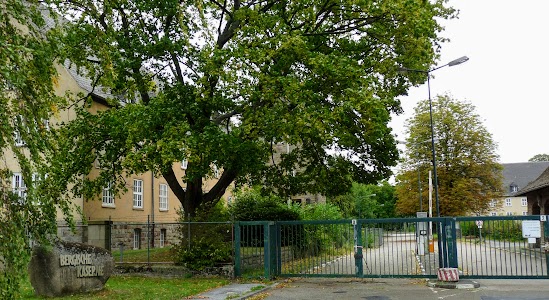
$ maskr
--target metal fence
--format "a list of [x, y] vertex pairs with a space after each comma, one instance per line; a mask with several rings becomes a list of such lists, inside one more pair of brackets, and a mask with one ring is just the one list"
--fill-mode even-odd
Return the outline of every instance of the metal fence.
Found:
[[[287, 277], [297, 276], [314, 277], [389, 277], [436, 278], [438, 269], [442, 267], [458, 268], [461, 278], [549, 278], [547, 252], [540, 245], [549, 231], [547, 222], [543, 221], [543, 216], [501, 216], [493, 217], [426, 218], [359, 220], [259, 222], [241, 222], [235, 224], [235, 274], [240, 275], [254, 272], [266, 277], [278, 276]], [[529, 240], [524, 237], [525, 227], [534, 226], [536, 235]], [[253, 263], [245, 260], [253, 256]]]
[[[319, 221], [241, 222], [130, 223], [112, 222], [91, 223], [77, 227], [76, 233], [67, 234], [68, 229], [60, 225], [59, 233], [76, 242], [80, 237], [83, 242], [111, 249], [116, 263], [172, 264], [177, 261], [183, 264], [180, 254], [173, 250], [173, 245], [181, 245], [180, 249], [198, 249], [195, 254], [214, 255], [206, 252], [224, 250], [228, 257], [224, 263], [234, 266], [235, 275], [249, 277], [299, 276], [322, 277], [436, 277], [439, 267], [454, 267], [460, 270], [460, 278], [548, 278], [548, 261], [544, 245], [549, 232], [546, 216], [499, 216], [487, 217], [430, 218], [334, 220]], [[525, 229], [530, 238], [525, 238]]]

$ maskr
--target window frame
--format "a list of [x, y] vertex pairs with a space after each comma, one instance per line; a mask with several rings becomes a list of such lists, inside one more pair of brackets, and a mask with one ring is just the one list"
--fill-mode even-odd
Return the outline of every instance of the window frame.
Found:
[[[169, 192], [168, 185], [164, 183], [160, 183], [159, 186], [159, 211], [168, 211], [169, 209]], [[163, 189], [165, 189], [165, 195], [163, 195]], [[165, 201], [162, 200], [164, 199]]]
[[142, 232], [140, 228], [134, 228], [133, 233], [133, 249], [136, 250], [141, 249], [141, 232]]
[[506, 198], [505, 201], [505, 207], [512, 207], [512, 199], [510, 198]]
[[109, 182], [106, 187], [103, 188], [102, 195], [102, 207], [115, 207], [114, 194], [112, 190], [112, 182]]
[[528, 205], [527, 199], [528, 198], [525, 197], [521, 198], [521, 206], [523, 207], [527, 207]]
[[162, 248], [164, 248], [166, 243], [167, 230], [165, 229], [160, 229], [159, 243], [159, 247]]
[[132, 196], [133, 202], [133, 208], [136, 209], [143, 209], [143, 180], [139, 179], [133, 179], [133, 189], [132, 187], [133, 194], [132, 192], [133, 198]]
[[26, 198], [27, 190], [27, 186], [25, 182], [24, 181], [22, 173], [18, 172], [14, 172], [12, 176], [12, 190], [20, 199], [20, 201], [24, 201]]

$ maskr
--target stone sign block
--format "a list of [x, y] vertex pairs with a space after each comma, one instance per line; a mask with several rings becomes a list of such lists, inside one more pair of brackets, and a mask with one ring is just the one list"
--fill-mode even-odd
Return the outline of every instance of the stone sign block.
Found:
[[31, 283], [37, 295], [52, 297], [102, 290], [106, 282], [113, 272], [114, 266], [113, 258], [110, 252], [105, 249], [85, 244], [59, 241], [52, 246], [34, 246], [31, 259], [28, 269]]

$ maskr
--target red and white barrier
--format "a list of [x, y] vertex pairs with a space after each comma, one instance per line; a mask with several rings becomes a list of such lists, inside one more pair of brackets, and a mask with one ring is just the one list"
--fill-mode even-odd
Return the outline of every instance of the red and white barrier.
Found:
[[437, 272], [437, 277], [439, 281], [451, 282], [455, 282], [459, 281], [459, 276], [458, 269], [456, 268], [439, 268]]

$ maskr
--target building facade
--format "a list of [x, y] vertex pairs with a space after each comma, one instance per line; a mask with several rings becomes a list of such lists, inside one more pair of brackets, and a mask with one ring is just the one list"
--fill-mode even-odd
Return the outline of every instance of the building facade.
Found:
[[549, 162], [525, 162], [523, 163], [510, 163], [502, 164], [503, 168], [503, 188], [504, 194], [502, 198], [492, 200], [488, 211], [487, 215], [492, 216], [502, 216], [525, 215], [532, 214], [531, 209], [529, 210], [528, 200], [526, 196], [519, 193], [520, 190], [525, 187], [543, 173], [543, 171], [549, 167]]

